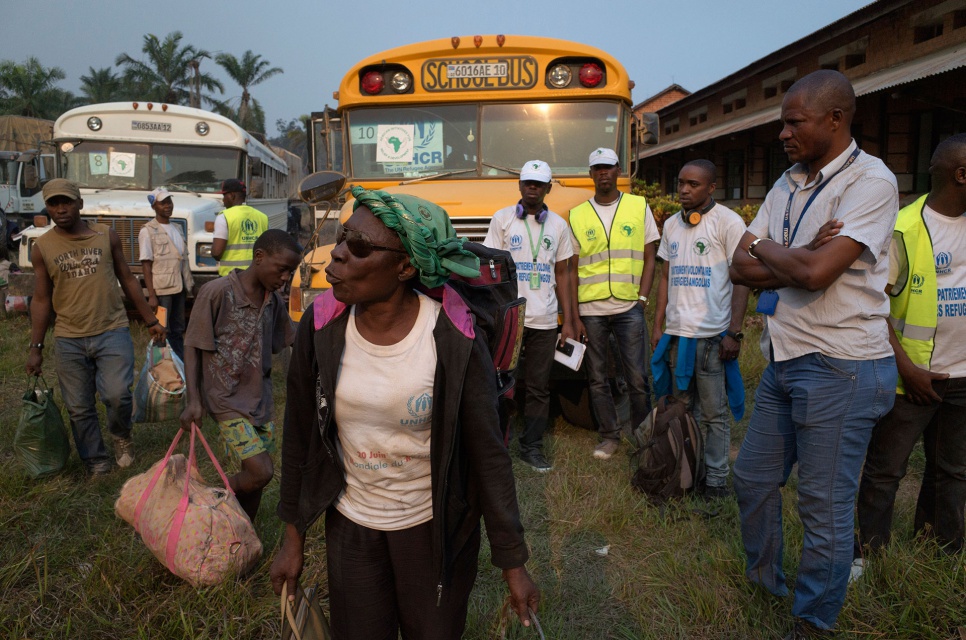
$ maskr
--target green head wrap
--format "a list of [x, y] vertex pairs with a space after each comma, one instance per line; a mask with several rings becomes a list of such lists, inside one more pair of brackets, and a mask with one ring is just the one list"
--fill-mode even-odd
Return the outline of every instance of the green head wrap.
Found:
[[353, 211], [364, 205], [389, 228], [398, 234], [413, 266], [418, 270], [420, 282], [430, 289], [443, 284], [452, 273], [466, 277], [476, 277], [480, 276], [478, 256], [463, 247], [464, 239], [456, 237], [456, 233], [444, 209], [424, 199], [404, 194], [391, 194], [378, 190], [367, 190], [360, 186], [354, 186], [351, 191], [355, 199]]

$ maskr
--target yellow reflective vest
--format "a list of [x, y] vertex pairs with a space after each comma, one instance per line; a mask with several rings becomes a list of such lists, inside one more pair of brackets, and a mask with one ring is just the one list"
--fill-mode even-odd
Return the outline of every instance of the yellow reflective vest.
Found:
[[[923, 211], [928, 193], [899, 212], [893, 235], [900, 267], [897, 281], [890, 291], [890, 322], [898, 337], [900, 345], [913, 363], [928, 370], [934, 348], [937, 323], [938, 294], [934, 252], [930, 235], [923, 218]], [[904, 387], [900, 376], [896, 392], [903, 395]]]
[[569, 218], [574, 234], [580, 242], [580, 251], [578, 259], [578, 301], [582, 303], [613, 298], [637, 301], [644, 264], [646, 198], [628, 194], [621, 194], [617, 209], [610, 230], [606, 230], [591, 201], [586, 201], [570, 211]]
[[228, 228], [228, 235], [227, 244], [219, 262], [218, 273], [222, 276], [226, 275], [236, 268], [247, 269], [251, 264], [253, 257], [253, 246], [257, 238], [268, 229], [268, 219], [265, 214], [245, 204], [228, 208], [222, 212], [225, 216]]

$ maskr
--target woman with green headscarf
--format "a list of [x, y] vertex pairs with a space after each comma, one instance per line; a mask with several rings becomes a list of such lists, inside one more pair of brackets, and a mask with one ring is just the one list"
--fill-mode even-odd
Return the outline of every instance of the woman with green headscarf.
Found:
[[354, 212], [342, 228], [325, 273], [332, 288], [316, 300], [300, 321], [289, 371], [283, 442], [279, 516], [286, 524], [282, 547], [271, 568], [271, 578], [277, 594], [286, 580], [291, 594], [303, 567], [305, 531], [324, 512], [331, 625], [336, 639], [404, 638], [449, 640], [462, 637], [470, 594], [477, 574], [481, 515], [486, 527], [494, 565], [502, 569], [514, 608], [524, 625], [529, 625], [528, 609], [536, 610], [540, 595], [524, 566], [528, 556], [519, 514], [510, 460], [499, 425], [495, 379], [490, 355], [465, 303], [446, 282], [450, 275], [479, 276], [479, 262], [457, 237], [444, 210], [423, 199], [355, 188]]

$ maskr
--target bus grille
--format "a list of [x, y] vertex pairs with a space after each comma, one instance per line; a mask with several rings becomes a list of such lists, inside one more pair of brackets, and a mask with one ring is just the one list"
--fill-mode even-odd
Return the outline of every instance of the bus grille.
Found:
[[458, 236], [476, 242], [481, 243], [486, 237], [491, 218], [489, 217], [459, 217], [457, 218], [451, 218], [453, 225]]
[[[84, 219], [111, 227], [119, 236], [125, 260], [129, 267], [136, 268], [139, 272], [141, 267], [138, 240], [140, 229], [153, 218], [137, 217], [116, 217], [98, 216], [96, 217], [85, 217]], [[172, 223], [177, 225], [185, 235], [187, 221], [172, 219]]]

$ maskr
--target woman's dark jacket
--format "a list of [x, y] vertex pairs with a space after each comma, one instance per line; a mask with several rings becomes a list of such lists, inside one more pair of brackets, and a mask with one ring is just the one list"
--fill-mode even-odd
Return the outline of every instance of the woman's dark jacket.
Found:
[[[484, 519], [494, 566], [504, 569], [523, 566], [528, 558], [517, 502], [511, 464], [499, 425], [494, 368], [482, 335], [476, 330], [468, 308], [455, 291], [447, 286], [428, 292], [443, 305], [433, 332], [438, 355], [433, 394], [430, 459], [432, 487], [434, 567], [441, 583], [448, 583], [451, 563], [463, 546], [478, 533], [480, 517]], [[282, 470], [278, 515], [284, 522], [293, 523], [301, 534], [327, 510], [346, 486], [344, 466], [336, 448], [337, 434], [334, 412], [336, 378], [344, 348], [349, 309], [333, 297], [330, 289], [314, 301], [299, 323], [287, 380], [287, 400], [283, 427]]]

